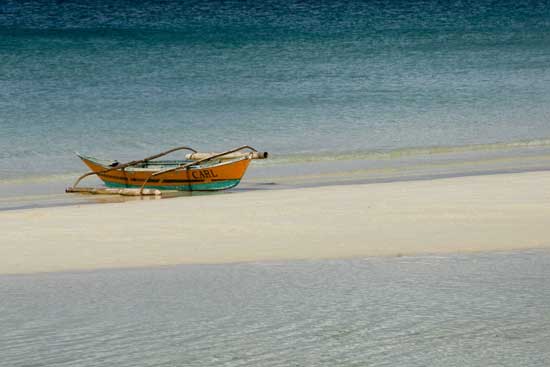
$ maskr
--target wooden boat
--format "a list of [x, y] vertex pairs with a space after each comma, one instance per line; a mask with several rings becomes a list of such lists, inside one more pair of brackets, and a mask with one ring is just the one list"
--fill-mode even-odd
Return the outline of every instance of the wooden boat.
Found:
[[[268, 157], [268, 152], [259, 152], [247, 145], [221, 153], [200, 153], [190, 147], [179, 147], [143, 159], [121, 164], [116, 161], [108, 161], [78, 154], [84, 163], [90, 168], [91, 172], [85, 174], [78, 178], [73, 187], [67, 188], [66, 192], [82, 192], [133, 195], [156, 195], [160, 194], [159, 190], [204, 191], [222, 190], [232, 188], [239, 184], [252, 159], [263, 159]], [[92, 175], [97, 175], [109, 189], [78, 188], [77, 186], [82, 179]], [[186, 155], [186, 160], [155, 160], [158, 158], [179, 150], [188, 150], [192, 152]]]

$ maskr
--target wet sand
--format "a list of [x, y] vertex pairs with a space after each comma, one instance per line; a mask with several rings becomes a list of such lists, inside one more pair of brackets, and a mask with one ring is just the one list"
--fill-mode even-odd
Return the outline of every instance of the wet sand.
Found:
[[339, 258], [370, 256], [394, 256], [424, 253], [485, 251], [550, 247], [550, 172], [520, 173], [450, 178], [445, 179], [242, 192], [223, 195], [195, 196], [164, 200], [29, 209], [0, 212], [0, 274], [7, 274], [169, 265], [191, 263], [216, 263], [302, 259]]

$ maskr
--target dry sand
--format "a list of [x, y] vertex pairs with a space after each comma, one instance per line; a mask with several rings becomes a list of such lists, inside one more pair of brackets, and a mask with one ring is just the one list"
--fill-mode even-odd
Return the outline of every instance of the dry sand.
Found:
[[192, 263], [213, 263], [297, 259], [340, 258], [361, 256], [501, 250], [550, 247], [550, 172], [535, 172], [417, 181], [234, 193], [163, 200], [46, 208], [0, 212], [0, 274], [5, 274], [147, 266]]

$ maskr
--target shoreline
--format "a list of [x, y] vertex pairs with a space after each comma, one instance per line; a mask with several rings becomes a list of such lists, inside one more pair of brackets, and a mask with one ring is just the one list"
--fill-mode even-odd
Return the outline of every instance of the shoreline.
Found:
[[134, 201], [98, 205], [66, 206], [5, 211], [0, 212], [0, 230], [4, 237], [0, 249], [0, 274], [13, 274], [159, 266], [186, 264], [206, 264], [364, 257], [550, 248], [550, 171], [468, 176], [424, 180], [361, 184], [345, 184], [307, 188], [291, 188], [283, 190], [253, 190], [225, 195], [190, 196], [168, 200]]
[[[424, 154], [395, 158], [324, 161], [315, 161], [287, 164], [259, 164], [255, 161], [237, 188], [230, 190], [231, 193], [236, 193], [285, 189], [295, 189], [330, 186], [400, 182], [471, 176], [546, 171], [550, 170], [550, 151], [545, 147], [537, 147], [495, 151], [459, 151], [448, 153]], [[66, 194], [65, 189], [75, 177], [60, 176], [57, 180], [47, 179], [25, 182], [0, 183], [0, 212], [25, 209], [121, 202], [144, 199], [102, 195], [84, 195]], [[104, 185], [98, 178], [91, 177], [86, 185], [100, 187]], [[183, 192], [175, 196], [205, 195], [200, 192]]]
[[333, 261], [371, 260], [378, 259], [383, 261], [387, 261], [391, 259], [418, 259], [429, 258], [454, 257], [474, 255], [484, 256], [497, 255], [505, 255], [550, 253], [550, 245], [546, 246], [502, 249], [461, 251], [437, 252], [423, 252], [407, 254], [399, 253], [388, 255], [372, 255], [345, 257], [309, 258], [301, 258], [254, 260], [249, 261], [190, 263], [164, 264], [158, 265], [114, 267], [106, 267], [62, 270], [31, 272], [9, 273], [0, 273], [0, 278], [17, 277], [33, 277], [43, 275], [72, 274], [81, 274], [101, 272], [136, 271], [145, 270], [168, 269], [175, 267], [186, 266], [211, 267], [227, 265], [269, 265], [279, 265], [285, 263], [299, 263]]
[[[140, 197], [79, 193], [60, 193], [40, 196], [47, 199], [42, 202], [32, 201], [33, 196], [21, 198], [18, 202], [33, 202], [25, 205], [19, 203], [11, 207], [0, 207], [0, 213], [4, 212], [34, 209], [39, 209], [88, 205], [99, 205], [121, 203], [132, 201], [167, 200], [184, 197], [213, 195], [238, 194], [254, 191], [287, 190], [293, 190], [337, 186], [380, 184], [402, 182], [426, 181], [467, 177], [544, 172], [550, 172], [550, 168], [526, 168], [528, 169], [492, 170], [472, 172], [414, 175], [398, 177], [367, 178], [363, 177], [341, 180], [334, 176], [325, 177], [325, 181], [313, 182], [314, 176], [302, 178], [295, 181], [291, 179], [283, 182], [243, 182], [238, 187], [229, 190], [216, 192], [208, 192], [200, 191], [175, 193], [165, 196], [144, 196]], [[101, 183], [96, 187], [104, 187]], [[68, 200], [64, 198], [71, 196]]]

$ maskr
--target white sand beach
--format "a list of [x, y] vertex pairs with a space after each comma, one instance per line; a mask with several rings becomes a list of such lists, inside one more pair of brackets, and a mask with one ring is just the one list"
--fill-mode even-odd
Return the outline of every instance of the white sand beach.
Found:
[[200, 263], [215, 263], [301, 259], [340, 258], [385, 255], [394, 256], [415, 254], [502, 250], [550, 247], [550, 172], [533, 172], [388, 183], [332, 186], [284, 190], [271, 190], [176, 198], [167, 200], [150, 200], [105, 204], [29, 209], [0, 212], [0, 274], [8, 274]]

